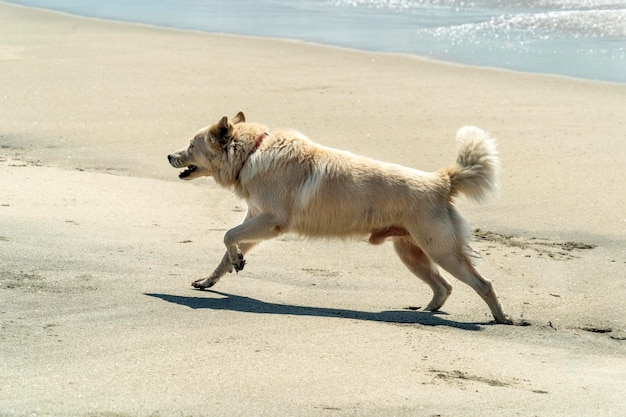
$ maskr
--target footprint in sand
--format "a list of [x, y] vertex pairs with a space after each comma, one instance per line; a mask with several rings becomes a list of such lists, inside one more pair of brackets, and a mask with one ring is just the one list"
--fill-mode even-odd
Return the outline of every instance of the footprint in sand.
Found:
[[494, 249], [500, 246], [511, 248], [532, 251], [525, 254], [526, 257], [532, 257], [532, 252], [541, 258], [547, 258], [555, 260], [571, 260], [580, 258], [579, 251], [594, 249], [596, 245], [570, 241], [560, 242], [536, 237], [526, 238], [509, 234], [500, 233], [478, 229], [474, 229], [473, 234], [474, 240], [478, 242], [488, 242], [494, 244], [488, 247]]

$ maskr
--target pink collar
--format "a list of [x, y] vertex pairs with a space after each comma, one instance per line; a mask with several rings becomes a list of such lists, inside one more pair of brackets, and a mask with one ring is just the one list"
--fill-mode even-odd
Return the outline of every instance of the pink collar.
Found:
[[244, 161], [235, 178], [238, 182], [239, 180], [240, 174], [251, 155], [256, 152], [262, 143], [265, 138], [270, 135], [266, 132], [265, 132], [259, 136], [256, 140], [253, 146], [247, 155]]

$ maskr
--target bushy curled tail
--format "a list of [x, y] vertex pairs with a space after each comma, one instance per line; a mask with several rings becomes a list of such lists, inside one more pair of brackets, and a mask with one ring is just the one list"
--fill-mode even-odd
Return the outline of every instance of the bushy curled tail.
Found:
[[498, 191], [500, 163], [495, 141], [485, 130], [472, 126], [465, 126], [457, 131], [457, 141], [459, 145], [458, 157], [455, 165], [444, 169], [443, 172], [449, 176], [451, 184], [450, 198], [460, 193], [475, 201], [481, 201]]

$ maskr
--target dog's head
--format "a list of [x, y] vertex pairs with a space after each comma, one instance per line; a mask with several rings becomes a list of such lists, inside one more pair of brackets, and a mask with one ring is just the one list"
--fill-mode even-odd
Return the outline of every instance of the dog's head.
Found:
[[167, 156], [171, 166], [175, 168], [185, 168], [179, 175], [179, 179], [189, 180], [203, 176], [209, 176], [213, 175], [214, 170], [218, 168], [223, 159], [225, 149], [232, 139], [233, 129], [233, 125], [238, 123], [245, 122], [245, 115], [240, 111], [231, 121], [225, 116], [219, 121], [198, 131], [191, 140], [189, 146]]

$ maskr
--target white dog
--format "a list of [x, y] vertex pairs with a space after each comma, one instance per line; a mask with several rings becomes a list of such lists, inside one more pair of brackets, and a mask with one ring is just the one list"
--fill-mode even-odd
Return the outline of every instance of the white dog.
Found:
[[212, 176], [219, 185], [230, 189], [247, 203], [248, 211], [242, 224], [227, 231], [224, 238], [227, 251], [221, 262], [210, 276], [194, 281], [192, 285], [200, 289], [211, 287], [227, 272], [242, 270], [245, 264], [244, 256], [256, 243], [289, 232], [312, 237], [369, 236], [369, 243], [379, 244], [388, 238], [392, 239], [396, 252], [408, 269], [430, 286], [434, 294], [426, 309], [432, 311], [440, 309], [451, 292], [451, 284], [439, 274], [438, 265], [474, 289], [488, 305], [497, 323], [512, 323], [505, 314], [491, 282], [480, 275], [473, 265], [470, 256], [468, 227], [453, 205], [453, 198], [461, 193], [475, 200], [482, 200], [497, 189], [499, 160], [495, 142], [485, 131], [475, 127], [464, 127], [456, 133], [460, 148], [456, 164], [431, 173], [382, 162], [315, 144], [302, 134], [293, 130], [270, 131], [265, 125], [245, 122], [245, 116], [240, 112], [231, 121], [226, 117], [196, 133], [189, 146], [168, 156], [169, 163], [176, 168], [185, 168], [178, 177], [187, 180], [203, 176]]

